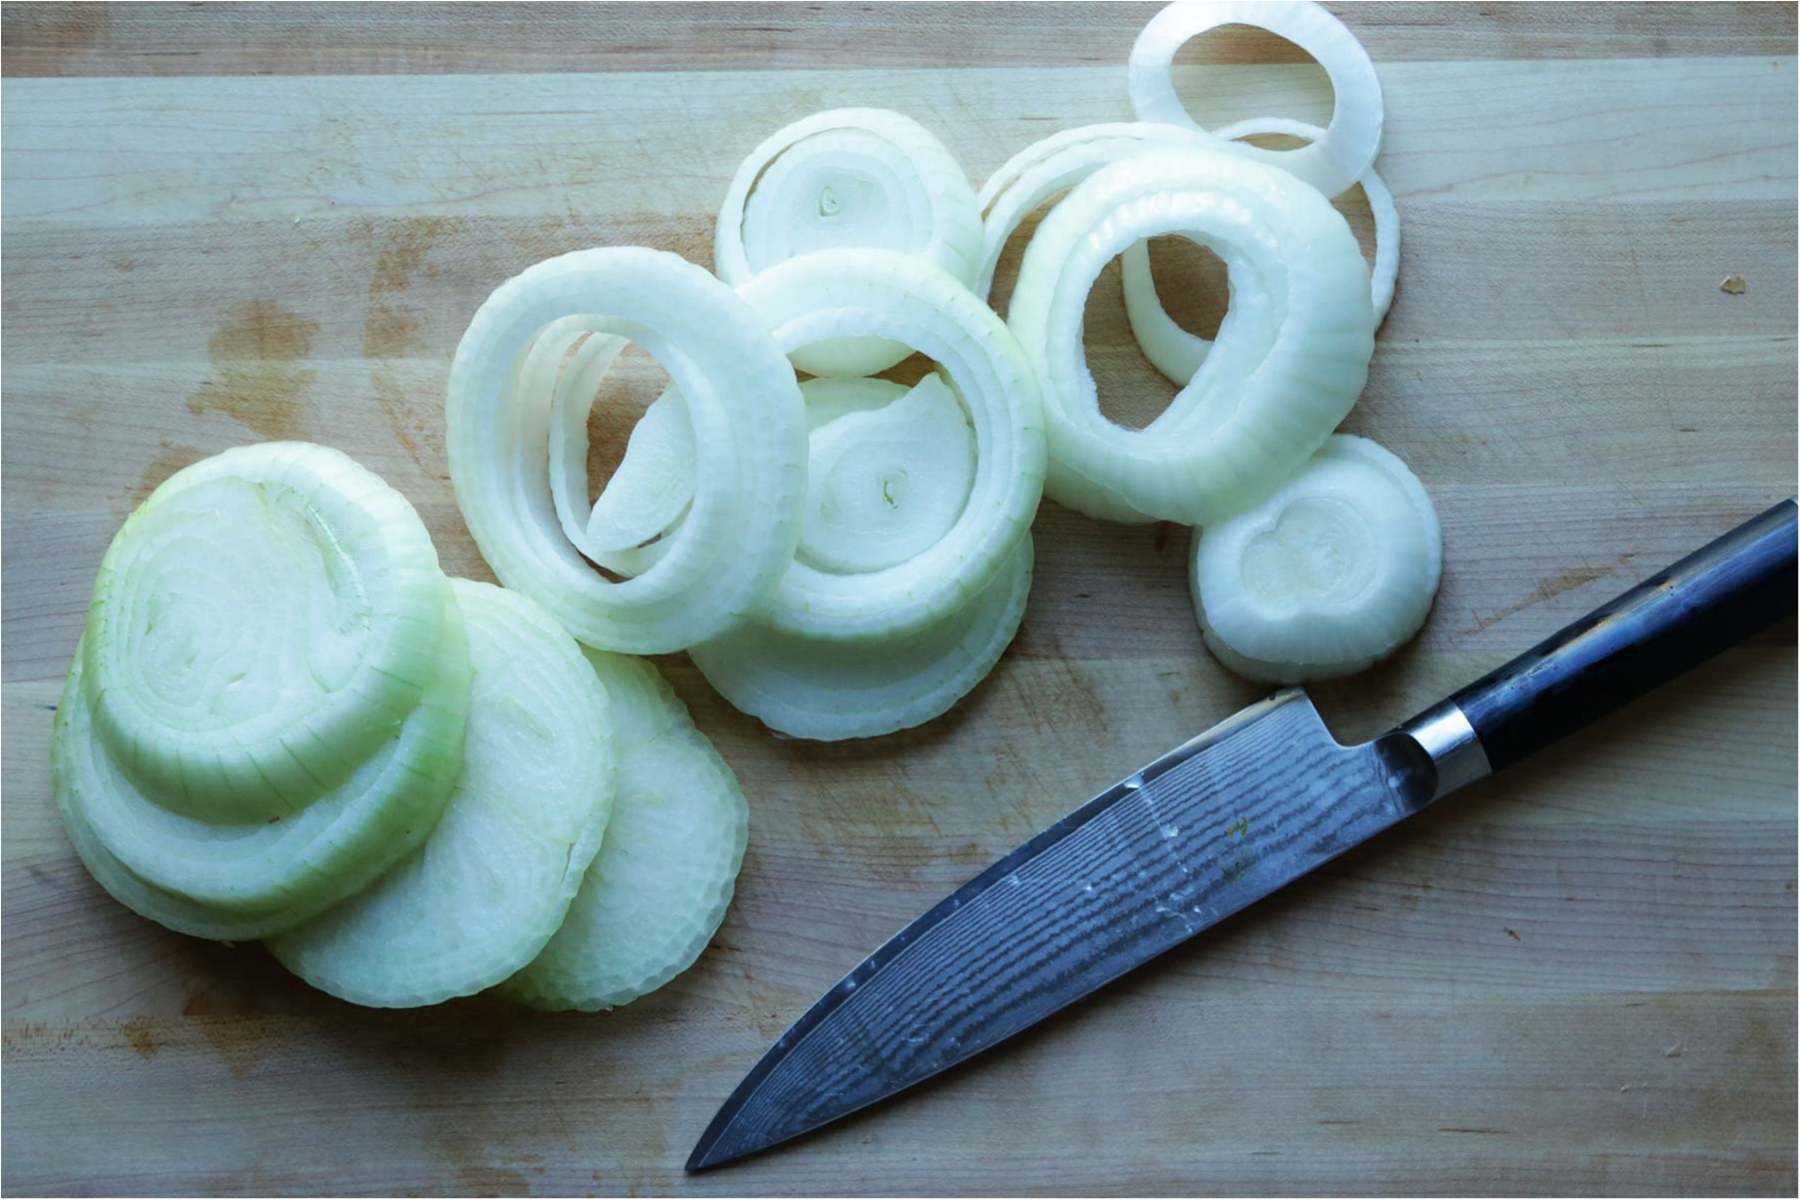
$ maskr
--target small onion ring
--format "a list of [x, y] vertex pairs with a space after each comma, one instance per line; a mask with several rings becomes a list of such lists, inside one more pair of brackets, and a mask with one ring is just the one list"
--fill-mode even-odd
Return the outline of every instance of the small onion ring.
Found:
[[1129, 88], [1134, 111], [1141, 121], [1174, 124], [1205, 132], [1184, 108], [1173, 87], [1172, 64], [1176, 51], [1189, 40], [1224, 25], [1246, 25], [1263, 29], [1289, 40], [1312, 56], [1325, 70], [1336, 93], [1332, 117], [1323, 137], [1300, 149], [1279, 151], [1247, 146], [1249, 156], [1289, 171], [1333, 198], [1367, 173], [1380, 147], [1384, 116], [1380, 83], [1366, 50], [1340, 20], [1313, 0], [1205, 0], [1190, 0], [1166, 7], [1141, 30], [1129, 57]]
[[[1364, 261], [1346, 222], [1321, 194], [1286, 172], [1228, 152], [1172, 148], [1166, 153], [1139, 155], [1096, 171], [1055, 207], [1035, 232], [1022, 264], [1008, 322], [1043, 378], [1052, 462], [1045, 491], [1064, 505], [1106, 519], [1118, 508], [1186, 524], [1206, 524], [1298, 469], [1349, 410], [1365, 381], [1373, 346], [1373, 320]], [[1212, 247], [1230, 269], [1234, 296], [1211, 355], [1159, 420], [1143, 430], [1125, 430], [1102, 415], [1082, 346], [1082, 316], [1088, 295], [1103, 266], [1136, 241], [1170, 232], [1195, 237]]]
[[[705, 271], [671, 254], [634, 246], [578, 251], [539, 263], [497, 289], [479, 309], [460, 343], [449, 375], [446, 446], [457, 500], [477, 545], [499, 579], [543, 604], [577, 639], [598, 648], [637, 653], [671, 652], [716, 635], [763, 607], [796, 549], [806, 450], [803, 405], [791, 366], [770, 341], [764, 322], [738, 296]], [[537, 333], [559, 318], [589, 316], [588, 329], [637, 341], [661, 362], [686, 400], [696, 439], [697, 491], [678, 535], [653, 567], [621, 584], [607, 581], [589, 566], [561, 528], [549, 481], [548, 446], [553, 395], [520, 387], [517, 369]]]
[[[910, 117], [884, 109], [844, 108], [817, 113], [782, 128], [758, 145], [738, 168], [721, 207], [715, 232], [715, 267], [720, 278], [736, 288], [786, 258], [826, 248], [884, 249], [920, 255], [966, 284], [973, 279], [982, 228], [974, 194], [960, 165], [937, 138]], [[908, 348], [888, 339], [838, 339], [793, 353], [798, 368], [821, 376], [862, 376], [882, 371], [907, 357]], [[870, 221], [856, 222], [856, 195], [877, 196], [883, 209]], [[841, 229], [825, 223], [839, 217], [843, 202], [851, 203], [850, 221]], [[825, 180], [815, 200], [811, 186], [822, 173]]]
[[919, 257], [878, 250], [834, 250], [805, 255], [765, 270], [740, 290], [745, 301], [768, 321], [777, 344], [784, 352], [837, 336], [876, 336], [901, 341], [937, 362], [967, 409], [977, 441], [976, 473], [966, 505], [949, 532], [930, 548], [901, 564], [873, 572], [837, 576], [795, 561], [783, 577], [763, 620], [776, 629], [824, 640], [857, 640], [916, 632], [958, 608], [992, 579], [1035, 514], [1046, 466], [1040, 381], [1019, 343], [987, 306], [951, 275]]
[[[1162, 307], [1151, 274], [1146, 243], [1140, 242], [1127, 249], [1121, 257], [1123, 291], [1128, 320], [1139, 346], [1159, 372], [1179, 386], [1191, 379], [1212, 343], [1178, 325]], [[1399, 217], [1392, 192], [1372, 167], [1358, 180], [1368, 200], [1374, 222], [1375, 255], [1371, 268], [1371, 299], [1378, 329], [1390, 309], [1396, 283], [1400, 241]], [[1232, 141], [1271, 133], [1316, 141], [1324, 132], [1314, 125], [1284, 118], [1250, 118], [1219, 129], [1218, 136]]]

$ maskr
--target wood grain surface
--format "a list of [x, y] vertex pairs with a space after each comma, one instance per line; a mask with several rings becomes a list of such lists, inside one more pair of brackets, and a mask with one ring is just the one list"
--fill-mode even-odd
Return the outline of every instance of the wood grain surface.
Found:
[[[299, 436], [343, 447], [415, 501], [451, 571], [487, 579], [447, 483], [440, 412], [446, 367], [468, 317], [492, 287], [541, 257], [594, 244], [649, 243], [709, 263], [712, 218], [735, 164], [765, 133], [816, 108], [875, 103], [907, 111], [943, 138], [977, 182], [1029, 141], [1067, 126], [1129, 118], [1123, 60], [1150, 6], [8, 6], [4, 8], [3, 802], [4, 1190], [8, 1193], [1794, 1193], [1796, 1188], [1796, 670], [1792, 622], [1531, 764], [1476, 788], [985, 1059], [834, 1131], [727, 1171], [684, 1178], [679, 1166], [714, 1109], [763, 1049], [824, 987], [942, 893], [1088, 795], [1260, 694], [1206, 658], [1188, 605], [1185, 529], [1104, 527], [1046, 504], [1037, 522], [1038, 578], [1022, 633], [990, 680], [943, 720], [879, 742], [823, 747], [778, 740], [720, 702], [680, 655], [661, 663], [753, 798], [752, 841], [733, 912], [702, 962], [656, 996], [609, 1015], [548, 1017], [480, 998], [414, 1014], [361, 1011], [300, 986], [259, 949], [193, 942], [129, 915], [86, 879], [47, 796], [47, 732], [100, 554], [128, 509], [178, 466], [236, 443]], [[1314, 690], [1340, 738], [1382, 730], [1796, 487], [1796, 17], [1793, 7], [1348, 5], [1340, 10], [1377, 59], [1389, 112], [1380, 169], [1398, 197], [1405, 237], [1398, 295], [1350, 430], [1380, 439], [1416, 468], [1444, 518], [1446, 579], [1426, 631], [1389, 665]], [[1330, 94], [1317, 67], [1274, 40], [1229, 33], [1182, 52], [1178, 85], [1200, 117], [1327, 114]], [[1130, 342], [1112, 273], [1090, 301], [1089, 355], [1121, 416], [1142, 416], [1168, 397]], [[1217, 271], [1158, 247], [1162, 284], [1178, 316], [1217, 319]], [[640, 362], [603, 444], [655, 380]]]

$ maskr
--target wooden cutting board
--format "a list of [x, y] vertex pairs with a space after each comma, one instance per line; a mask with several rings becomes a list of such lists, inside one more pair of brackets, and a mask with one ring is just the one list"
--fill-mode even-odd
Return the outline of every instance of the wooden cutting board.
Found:
[[[1032, 139], [1083, 123], [1129, 119], [1123, 63], [1151, 6], [8, 7], [4, 11], [4, 1190], [45, 1192], [1308, 1192], [1793, 1192], [1796, 1186], [1796, 671], [1792, 622], [1536, 762], [1484, 784], [968, 1069], [832, 1132], [730, 1171], [686, 1179], [679, 1164], [735, 1080], [819, 991], [942, 893], [1097, 789], [1259, 695], [1206, 658], [1188, 605], [1185, 529], [1104, 527], [1047, 505], [1037, 521], [1038, 577], [1022, 633], [991, 679], [945, 719], [871, 744], [817, 746], [776, 739], [720, 702], [680, 655], [661, 663], [753, 797], [753, 835], [733, 912], [700, 964], [654, 997], [610, 1015], [551, 1017], [479, 998], [413, 1014], [357, 1010], [299, 985], [259, 949], [193, 942], [129, 915], [86, 879], [47, 795], [47, 732], [100, 553], [131, 506], [178, 466], [236, 443], [295, 436], [343, 447], [414, 500], [452, 571], [487, 579], [446, 481], [440, 406], [447, 364], [470, 313], [495, 285], [538, 259], [593, 244], [648, 243], [708, 264], [713, 216], [733, 167], [764, 134], [814, 109], [855, 104], [898, 107], [940, 134], [977, 181]], [[1425, 633], [1388, 666], [1315, 691], [1343, 739], [1383, 729], [1796, 488], [1796, 14], [1791, 6], [1366, 6], [1342, 10], [1379, 65], [1389, 116], [1380, 168], [1398, 197], [1405, 239], [1398, 296], [1350, 428], [1401, 453], [1433, 492], [1445, 525], [1445, 583]], [[1203, 119], [1329, 112], [1319, 70], [1282, 44], [1244, 34], [1184, 52], [1179, 87]], [[1094, 292], [1088, 345], [1102, 388], [1139, 414], [1168, 396], [1131, 347], [1110, 276]], [[1218, 273], [1158, 254], [1177, 315], [1217, 317]], [[654, 370], [640, 363], [629, 380], [640, 404]]]

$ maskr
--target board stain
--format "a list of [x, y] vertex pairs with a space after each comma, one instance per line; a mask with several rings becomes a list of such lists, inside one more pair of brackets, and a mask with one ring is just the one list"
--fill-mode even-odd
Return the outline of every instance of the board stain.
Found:
[[221, 980], [202, 980], [186, 997], [181, 1013], [207, 1042], [235, 1078], [244, 1078], [263, 1061], [268, 1049], [262, 1018], [263, 1010], [251, 986], [233, 987]]
[[162, 1046], [156, 1036], [156, 1026], [148, 1017], [135, 1017], [125, 1022], [120, 1026], [120, 1030], [130, 1048], [140, 1056], [147, 1059], [155, 1056]]
[[161, 441], [157, 452], [146, 466], [138, 482], [131, 492], [131, 503], [134, 508], [173, 474], [204, 457], [203, 452], [193, 447], [172, 443], [165, 439]]
[[208, 344], [214, 373], [186, 402], [193, 414], [224, 413], [272, 441], [302, 437], [303, 397], [315, 380], [317, 371], [300, 365], [311, 352], [319, 326], [271, 300], [255, 300], [234, 305]]
[[[447, 479], [436, 405], [417, 406], [403, 371], [390, 361], [418, 356], [426, 347], [418, 314], [395, 301], [396, 294], [406, 290], [420, 270], [431, 273], [426, 258], [434, 244], [464, 228], [463, 219], [448, 217], [415, 217], [400, 221], [384, 235], [377, 250], [368, 290], [369, 306], [364, 322], [363, 355], [370, 365], [370, 385], [378, 407], [402, 449], [420, 470], [434, 479]], [[371, 225], [361, 232], [366, 236], [375, 236]]]
[[1553, 599], [1564, 593], [1611, 574], [1617, 569], [1613, 565], [1599, 568], [1584, 567], [1572, 568], [1540, 581], [1532, 592], [1523, 599], [1505, 607], [1489, 617], [1477, 617], [1472, 625], [1460, 632], [1467, 634], [1478, 633], [1528, 608]]

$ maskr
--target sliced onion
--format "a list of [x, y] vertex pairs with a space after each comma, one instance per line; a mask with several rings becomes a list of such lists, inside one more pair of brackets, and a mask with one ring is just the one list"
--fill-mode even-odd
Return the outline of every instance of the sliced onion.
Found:
[[935, 360], [963, 403], [974, 430], [977, 462], [967, 501], [947, 533], [928, 549], [897, 565], [863, 573], [830, 573], [796, 560], [783, 577], [762, 620], [778, 630], [819, 639], [856, 641], [919, 631], [951, 613], [992, 580], [1035, 513], [1045, 466], [1039, 379], [1014, 338], [987, 307], [955, 279], [920, 258], [883, 251], [824, 251], [787, 261], [761, 273], [741, 290], [745, 300], [769, 322], [778, 345], [785, 350], [840, 336], [880, 336], [899, 341]]
[[516, 592], [458, 579], [453, 588], [467, 626], [473, 674], [465, 760], [445, 813], [424, 843], [369, 888], [315, 919], [270, 940], [270, 949], [283, 964], [317, 988], [357, 1004], [409, 1008], [493, 987], [533, 960], [561, 923], [600, 845], [611, 808], [616, 757], [608, 695], [573, 642], [542, 608]]
[[1441, 532], [1433, 504], [1415, 475], [1393, 454], [1368, 439], [1338, 434], [1297, 474], [1256, 506], [1211, 525], [1195, 539], [1191, 568], [1194, 603], [1209, 650], [1231, 671], [1262, 682], [1293, 683], [1354, 673], [1387, 656], [1420, 630], [1431, 605], [1441, 576]]
[[[721, 208], [715, 236], [715, 262], [719, 277], [739, 287], [758, 273], [793, 257], [825, 249], [883, 249], [924, 257], [966, 284], [972, 280], [981, 237], [980, 216], [967, 177], [942, 143], [911, 118], [882, 109], [847, 108], [821, 112], [784, 127], [753, 150], [738, 169]], [[907, 356], [910, 348], [895, 340], [863, 336], [830, 340], [794, 350], [792, 357], [797, 367], [816, 375], [861, 376], [884, 370]]]
[[843, 574], [877, 571], [903, 563], [929, 548], [947, 534], [964, 508], [975, 473], [975, 439], [954, 393], [934, 374], [881, 409], [845, 415], [814, 430], [810, 436], [807, 497], [798, 560], [823, 571]]
[[340, 783], [395, 733], [435, 678], [449, 590], [423, 524], [404, 497], [340, 452], [305, 443], [279, 442], [237, 448], [196, 463], [172, 476], [123, 524], [100, 566], [83, 642], [95, 730], [121, 768], [153, 802], [198, 821], [250, 822], [291, 815]]
[[[1185, 524], [1205, 524], [1245, 504], [1302, 465], [1349, 410], [1366, 379], [1374, 338], [1366, 270], [1350, 228], [1321, 194], [1286, 172], [1225, 152], [1173, 147], [1155, 155], [1138, 155], [1095, 172], [1053, 209], [1032, 236], [1014, 293], [1009, 323], [1043, 378], [1052, 462], [1045, 491], [1063, 504], [1103, 518], [1118, 507]], [[1207, 361], [1155, 422], [1140, 431], [1121, 428], [1104, 417], [1083, 353], [1082, 316], [1088, 294], [1105, 264], [1139, 240], [1177, 232], [1201, 242], [1223, 259], [1231, 275], [1232, 302]]]
[[1244, 152], [1261, 161], [1287, 170], [1330, 197], [1338, 195], [1367, 173], [1380, 148], [1384, 111], [1380, 84], [1366, 50], [1342, 22], [1313, 0], [1190, 0], [1169, 5], [1147, 24], [1134, 44], [1129, 58], [1129, 87], [1134, 110], [1141, 121], [1178, 125], [1202, 131], [1175, 93], [1171, 64], [1178, 49], [1194, 37], [1226, 25], [1246, 25], [1267, 30], [1301, 47], [1325, 69], [1335, 93], [1333, 114], [1323, 137], [1302, 148], [1282, 151], [1244, 146]]
[[1032, 577], [1033, 547], [1028, 533], [1017, 543], [1001, 572], [963, 607], [920, 632], [859, 643], [826, 643], [753, 623], [690, 650], [690, 656], [709, 682], [734, 706], [788, 736], [821, 740], [872, 737], [919, 725], [946, 712], [988, 674], [1019, 629]]
[[[464, 335], [452, 367], [447, 408], [449, 460], [458, 502], [478, 546], [501, 581], [541, 602], [578, 640], [602, 648], [644, 653], [673, 651], [717, 634], [764, 605], [797, 544], [805, 449], [802, 405], [792, 369], [771, 342], [764, 322], [731, 289], [676, 256], [632, 246], [581, 251], [537, 264], [490, 295]], [[579, 314], [588, 332], [637, 341], [664, 365], [684, 399], [694, 438], [694, 495], [678, 534], [643, 573], [622, 583], [608, 582], [587, 564], [559, 516], [550, 481], [550, 437], [556, 389], [518, 371], [534, 338], [554, 321]], [[566, 488], [574, 473], [565, 409], [562, 471]]]
[[[1158, 371], [1178, 386], [1192, 379], [1212, 342], [1180, 327], [1163, 308], [1151, 275], [1146, 243], [1139, 242], [1126, 250], [1121, 258], [1124, 299], [1128, 320], [1139, 346]], [[1393, 195], [1372, 166], [1360, 179], [1374, 219], [1375, 251], [1371, 272], [1371, 300], [1378, 328], [1391, 306], [1397, 275], [1400, 238], [1398, 214]], [[1270, 133], [1315, 140], [1323, 133], [1316, 125], [1279, 118], [1253, 118], [1219, 129], [1218, 137], [1234, 140]]]
[[[539, 1009], [595, 1011], [621, 1005], [658, 988], [692, 964], [713, 936], [728, 908], [746, 845], [748, 805], [733, 773], [701, 734], [652, 666], [640, 659], [589, 653], [609, 696], [619, 718], [621, 758], [613, 810], [602, 845], [562, 925], [534, 961], [499, 987], [503, 993]], [[627, 722], [638, 733], [626, 737]]]

